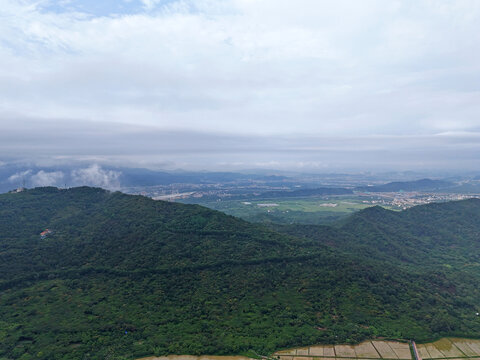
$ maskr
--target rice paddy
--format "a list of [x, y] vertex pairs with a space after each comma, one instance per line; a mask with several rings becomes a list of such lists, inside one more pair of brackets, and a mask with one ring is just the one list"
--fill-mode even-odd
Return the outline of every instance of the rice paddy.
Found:
[[151, 357], [147, 357], [136, 360], [253, 360], [249, 358], [242, 356], [224, 356], [204, 355], [200, 356], [186, 355], [167, 355], [169, 356]]
[[[280, 360], [315, 360], [340, 359], [344, 360], [363, 359], [385, 359], [412, 360], [412, 354], [410, 344], [404, 342], [390, 341], [377, 341], [368, 341], [355, 345], [318, 345], [305, 348], [291, 349], [279, 351], [274, 354], [274, 357]], [[464, 359], [475, 360], [480, 360], [480, 340], [449, 338], [444, 338], [435, 342], [426, 344], [417, 344], [418, 355], [421, 360], [432, 359], [437, 359], [460, 360]]]
[[355, 345], [327, 345], [323, 346], [319, 345], [306, 348], [285, 350], [277, 352], [273, 355], [281, 360], [303, 360], [307, 357], [317, 360], [321, 358], [322, 360], [329, 359], [404, 359], [406, 360], [411, 359], [410, 348], [408, 344], [404, 343], [389, 341], [368, 341]]
[[452, 338], [445, 338], [429, 344], [417, 344], [417, 348], [421, 358], [424, 359], [463, 359], [467, 358], [472, 359], [480, 359], [480, 340]]
[[[366, 341], [356, 345], [319, 345], [283, 350], [275, 352], [271, 358], [282, 360], [353, 360], [362, 359], [413, 360], [411, 346], [405, 342], [373, 340], [375, 341]], [[480, 360], [480, 340], [452, 338], [444, 338], [433, 343], [421, 344], [416, 344], [419, 360]], [[180, 355], [169, 355], [169, 356], [141, 358], [137, 360], [254, 360], [247, 357], [241, 356], [202, 356]]]

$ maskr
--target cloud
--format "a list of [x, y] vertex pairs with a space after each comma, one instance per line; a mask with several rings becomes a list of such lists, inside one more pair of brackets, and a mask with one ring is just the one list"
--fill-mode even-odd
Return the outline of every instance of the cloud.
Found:
[[18, 172], [17, 172], [7, 178], [7, 182], [17, 184], [23, 183], [24, 182], [30, 186], [36, 187], [41, 186], [59, 186], [64, 178], [64, 173], [61, 171], [47, 171], [41, 170], [35, 173], [33, 169], [30, 169]]
[[34, 187], [51, 186], [59, 186], [64, 184], [60, 184], [64, 178], [64, 173], [60, 171], [49, 172], [43, 171], [45, 170], [41, 170], [31, 176], [29, 180], [30, 184]]
[[0, 25], [0, 65], [2, 109], [20, 116], [40, 116], [44, 118], [85, 119], [157, 126], [172, 130], [217, 131], [248, 134], [270, 134], [309, 133], [333, 135], [368, 134], [422, 134], [446, 130], [469, 130], [479, 126], [480, 39], [475, 36], [480, 15], [480, 3], [474, 0], [440, 1], [383, 1], [379, 0], [320, 2], [315, 0], [281, 1], [218, 0], [168, 1], [144, 0], [143, 5], [156, 11], [126, 13], [121, 15], [94, 16], [76, 11], [58, 13], [42, 9], [37, 2], [7, 0], [2, 9], [7, 20]]
[[87, 168], [72, 170], [71, 175], [72, 180], [74, 185], [78, 186], [82, 185], [95, 186], [104, 188], [109, 189], [120, 189], [120, 183], [119, 179], [121, 175], [121, 172], [110, 170], [106, 170], [102, 169], [99, 165], [95, 164]]
[[[478, 133], [480, 129], [480, 39], [477, 35], [480, 18], [480, 2], [473, 0], [366, 1], [268, 0], [206, 0], [130, 1], [123, 11], [89, 11], [88, 2], [82, 7], [71, 7], [75, 0], [61, 9], [44, 6], [46, 2], [4, 0], [0, 30], [0, 151], [5, 158], [34, 157], [38, 161], [48, 159], [89, 159], [99, 164], [105, 159], [152, 166], [161, 163], [169, 166], [215, 168], [221, 163], [252, 165], [257, 164], [340, 166], [370, 166], [370, 161], [378, 161], [386, 166], [408, 166], [406, 158], [418, 167], [428, 161], [445, 166], [467, 166], [477, 148], [474, 142], [465, 140], [460, 163], [453, 160], [447, 139], [435, 137], [439, 133]], [[382, 154], [393, 154], [391, 164], [380, 159]], [[418, 150], [419, 157], [409, 155], [408, 145]], [[314, 147], [319, 143], [326, 145], [320, 149]]]
[[161, 4], [161, 0], [141, 0], [141, 2], [146, 10], [151, 10], [156, 7], [160, 2]]
[[18, 172], [8, 177], [7, 181], [11, 183], [18, 183], [19, 181], [23, 181], [28, 176], [32, 173], [32, 170], [24, 170], [26, 171]]
[[[300, 169], [304, 171], [323, 171], [410, 170], [455, 169], [462, 170], [477, 169], [480, 165], [480, 131], [474, 132], [443, 131], [436, 134], [410, 135], [365, 135], [319, 136], [315, 134], [298, 136], [234, 135], [220, 132], [168, 131], [156, 127], [125, 125], [95, 122], [39, 122], [34, 119], [17, 119], [8, 126], [4, 126], [0, 135], [0, 151], [5, 161], [55, 167], [56, 164], [80, 166], [81, 170], [70, 174], [74, 180], [65, 179], [68, 185], [92, 185], [117, 189], [121, 184], [121, 173], [105, 169], [109, 166], [145, 167], [153, 169], [220, 170], [236, 170], [254, 168]], [[31, 136], [24, 134], [29, 129]]]

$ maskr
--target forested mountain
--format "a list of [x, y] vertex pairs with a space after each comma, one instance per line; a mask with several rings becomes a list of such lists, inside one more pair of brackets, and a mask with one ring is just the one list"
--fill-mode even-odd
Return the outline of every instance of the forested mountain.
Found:
[[170, 203], [93, 188], [82, 187], [73, 189], [41, 188], [0, 196], [0, 359], [130, 359], [146, 355], [174, 353], [205, 354], [239, 354], [253, 350], [264, 355], [284, 347], [308, 344], [357, 341], [378, 336], [424, 340], [446, 335], [480, 336], [480, 322], [475, 315], [480, 303], [478, 260], [480, 225], [480, 200], [420, 206], [403, 212], [393, 212], [375, 207], [358, 213], [335, 227], [306, 226], [269, 228], [252, 224], [200, 206]]
[[443, 203], [434, 203], [414, 207], [400, 212], [387, 210], [379, 206], [371, 207], [356, 213], [332, 227], [311, 225], [273, 225], [277, 231], [316, 241], [338, 250], [379, 260], [387, 260], [401, 265], [428, 266], [440, 265], [477, 268], [475, 264], [480, 263], [480, 199], [470, 199], [468, 200]]

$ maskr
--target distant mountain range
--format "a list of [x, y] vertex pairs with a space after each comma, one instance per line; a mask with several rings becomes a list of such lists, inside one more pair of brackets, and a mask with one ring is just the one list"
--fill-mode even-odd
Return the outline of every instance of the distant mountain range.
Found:
[[246, 222], [200, 206], [170, 203], [87, 187], [64, 190], [48, 187], [0, 195], [0, 358], [79, 359], [127, 359], [156, 354], [242, 354], [252, 350], [265, 355], [282, 348], [319, 343], [343, 343], [378, 337], [415, 339], [420, 341], [445, 336], [480, 337], [480, 323], [475, 315], [480, 309], [480, 268], [480, 199], [421, 206], [397, 213], [376, 207], [361, 211], [334, 226], [278, 226], [271, 228]]
[[[86, 186], [96, 186], [116, 190], [137, 187], [163, 186], [175, 184], [190, 184], [195, 185], [218, 184], [236, 184], [239, 188], [259, 182], [265, 186], [291, 188], [286, 190], [264, 191], [261, 195], [267, 197], [293, 197], [350, 194], [352, 193], [352, 182], [363, 183], [371, 178], [377, 180], [372, 174], [368, 176], [340, 174], [319, 175], [291, 173], [286, 175], [281, 172], [277, 173], [270, 171], [253, 170], [246, 172], [227, 172], [187, 171], [179, 170], [171, 171], [153, 170], [141, 168], [102, 166], [95, 164], [77, 164], [57, 166], [47, 166], [12, 164], [0, 164], [0, 194], [24, 186], [28, 187], [49, 186], [65, 187]], [[368, 186], [359, 186], [353, 189], [357, 191], [379, 192], [420, 191], [438, 190], [448, 188], [453, 189], [456, 184], [448, 181], [440, 180], [427, 179], [392, 182], [380, 185]], [[478, 191], [477, 187], [470, 185], [465, 185], [458, 190]], [[342, 185], [324, 185], [329, 183], [333, 180]], [[392, 177], [392, 174], [385, 174], [386, 178]], [[347, 185], [343, 185], [348, 178]], [[397, 176], [406, 176], [404, 173]], [[300, 189], [294, 188], [301, 185]]]
[[354, 188], [358, 191], [373, 192], [380, 192], [419, 191], [439, 190], [453, 187], [455, 184], [451, 182], [440, 180], [424, 179], [419, 180], [399, 182], [392, 182], [380, 185], [369, 186], [365, 186]]
[[0, 193], [24, 186], [31, 187], [52, 185], [58, 187], [87, 186], [98, 186], [111, 189], [118, 189], [122, 188], [177, 184], [211, 184], [235, 182], [239, 184], [257, 181], [272, 185], [283, 184], [288, 178], [284, 176], [268, 174], [221, 172], [183, 171], [158, 171], [140, 168], [116, 167], [94, 165], [79, 166], [59, 166], [51, 167], [16, 165], [8, 165], [0, 166]]

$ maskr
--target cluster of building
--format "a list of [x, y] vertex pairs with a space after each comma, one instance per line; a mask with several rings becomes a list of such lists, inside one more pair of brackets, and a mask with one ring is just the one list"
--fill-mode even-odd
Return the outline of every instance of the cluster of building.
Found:
[[423, 193], [419, 192], [403, 193], [393, 192], [391, 193], [380, 193], [376, 194], [376, 199], [368, 200], [364, 200], [361, 202], [366, 203], [391, 206], [405, 209], [413, 206], [426, 204], [434, 202], [440, 202], [464, 200], [471, 198], [480, 198], [480, 194], [470, 194], [448, 193]]
[[53, 231], [49, 229], [46, 229], [40, 233], [40, 238], [43, 239], [44, 239], [49, 235], [53, 233]]

